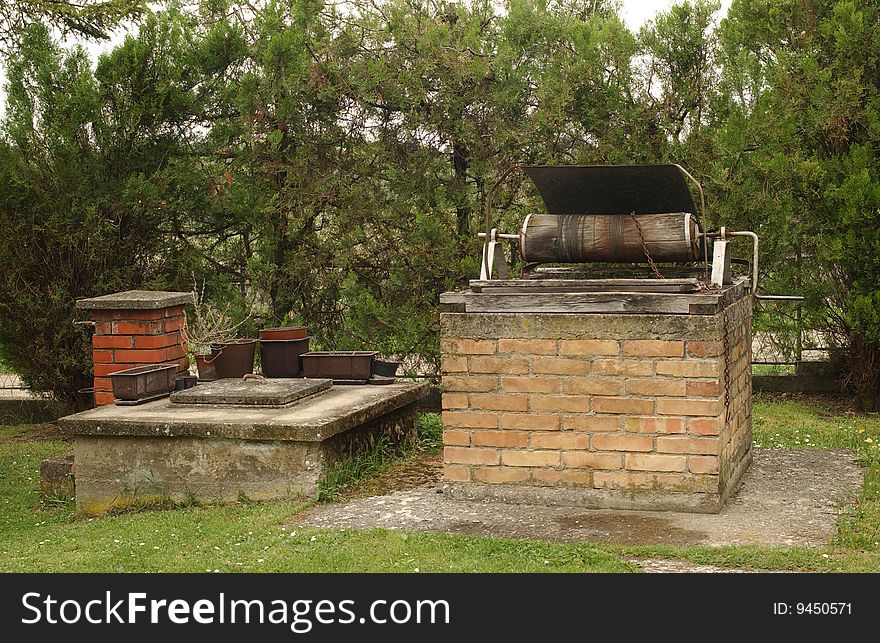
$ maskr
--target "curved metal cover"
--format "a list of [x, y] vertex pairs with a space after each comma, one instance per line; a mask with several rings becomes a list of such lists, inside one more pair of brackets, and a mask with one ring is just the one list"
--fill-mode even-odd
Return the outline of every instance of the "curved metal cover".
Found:
[[679, 212], [697, 214], [697, 209], [685, 175], [679, 166], [672, 164], [659, 165], [623, 165], [567, 166], [526, 165], [522, 168], [532, 180], [540, 193], [549, 214], [649, 214]]

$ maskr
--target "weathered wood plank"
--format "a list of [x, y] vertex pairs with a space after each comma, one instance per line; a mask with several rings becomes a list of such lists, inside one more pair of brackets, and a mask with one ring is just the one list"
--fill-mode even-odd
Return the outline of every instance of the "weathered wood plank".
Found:
[[606, 312], [640, 314], [692, 314], [691, 307], [695, 304], [705, 306], [705, 310], [695, 311], [699, 314], [710, 314], [719, 307], [720, 294], [686, 294], [670, 293], [656, 294], [624, 292], [605, 292], [603, 293], [522, 293], [500, 294], [472, 293], [465, 295], [465, 312], [525, 312], [548, 313], [602, 313]]
[[604, 291], [633, 292], [678, 292], [683, 293], [696, 292], [698, 288], [698, 280], [694, 278], [684, 279], [588, 279], [584, 280], [572, 279], [545, 279], [537, 280], [519, 279], [497, 280], [471, 280], [470, 287], [473, 292], [495, 293], [534, 292], [600, 292]]

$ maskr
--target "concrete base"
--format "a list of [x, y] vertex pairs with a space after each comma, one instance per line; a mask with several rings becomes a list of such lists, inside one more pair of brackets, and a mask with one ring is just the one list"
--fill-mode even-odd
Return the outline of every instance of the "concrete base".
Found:
[[42, 498], [61, 498], [66, 499], [75, 497], [74, 453], [48, 459], [41, 462], [40, 469], [40, 492]]
[[481, 501], [566, 507], [579, 507], [589, 509], [607, 509], [707, 513], [718, 513], [738, 487], [741, 478], [751, 463], [752, 453], [750, 449], [748, 454], [739, 462], [723, 495], [714, 489], [705, 492], [683, 491], [673, 489], [593, 489], [578, 487], [560, 487], [507, 484], [446, 483], [442, 489], [450, 498], [468, 501]]
[[61, 431], [75, 436], [76, 500], [78, 510], [91, 514], [101, 514], [114, 507], [164, 501], [230, 502], [243, 499], [266, 500], [313, 495], [325, 470], [345, 459], [365, 451], [382, 438], [395, 443], [415, 438], [418, 402], [428, 393], [426, 384], [397, 384], [383, 387], [367, 386], [337, 387], [289, 406], [274, 408], [178, 405], [165, 400], [134, 407], [108, 406], [60, 419]]
[[[459, 500], [439, 491], [438, 481], [411, 489], [339, 503], [319, 505], [295, 519], [296, 524], [320, 528], [393, 529], [442, 532], [566, 542], [600, 542], [624, 545], [823, 547], [836, 535], [836, 524], [840, 510], [860, 496], [864, 473], [851, 451], [754, 449], [754, 464], [744, 472], [740, 489], [718, 513], [607, 510], [539, 504], [539, 498], [528, 504]], [[538, 491], [534, 486], [523, 491]]]

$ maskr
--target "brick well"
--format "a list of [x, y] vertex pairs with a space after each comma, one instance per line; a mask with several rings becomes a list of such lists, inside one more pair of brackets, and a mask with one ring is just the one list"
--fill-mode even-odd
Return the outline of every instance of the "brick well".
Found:
[[77, 308], [89, 311], [95, 326], [92, 340], [93, 354], [95, 400], [96, 406], [114, 403], [110, 375], [124, 369], [151, 364], [177, 363], [179, 372], [188, 371], [189, 365], [184, 305], [192, 301], [191, 293], [133, 290], [95, 298], [78, 300]]
[[751, 458], [751, 295], [741, 288], [732, 290], [714, 307], [695, 307], [695, 314], [668, 314], [529, 312], [444, 312], [441, 317], [444, 448], [444, 475], [452, 492], [469, 497], [490, 497], [520, 502], [544, 502], [602, 508], [653, 509], [716, 512], [735, 489]]

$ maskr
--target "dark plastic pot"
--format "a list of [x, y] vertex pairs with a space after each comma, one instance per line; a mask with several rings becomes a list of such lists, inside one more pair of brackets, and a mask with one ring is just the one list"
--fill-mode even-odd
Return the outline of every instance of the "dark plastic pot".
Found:
[[240, 378], [246, 374], [253, 373], [255, 351], [257, 340], [253, 339], [243, 339], [217, 343], [211, 345], [213, 360], [219, 379]]
[[292, 378], [301, 377], [302, 371], [301, 354], [308, 352], [310, 338], [306, 337], [301, 339], [279, 340], [260, 339], [260, 348], [262, 371], [263, 375], [268, 378]]
[[308, 378], [322, 378], [360, 380], [368, 380], [372, 374], [372, 364], [377, 352], [372, 351], [317, 351], [305, 353], [301, 356], [304, 376]]
[[119, 400], [134, 401], [169, 392], [174, 390], [177, 371], [177, 364], [151, 364], [122, 370], [111, 374], [111, 378], [114, 397]]
[[376, 359], [373, 362], [373, 374], [376, 376], [386, 378], [392, 378], [396, 377], [397, 370], [401, 362]]
[[195, 357], [197, 368], [199, 381], [213, 381], [219, 378], [217, 372], [213, 355], [196, 354]]
[[95, 390], [93, 387], [90, 387], [77, 390], [76, 401], [76, 406], [77, 410], [85, 410], [95, 408]]
[[185, 374], [182, 375], [178, 375], [175, 381], [175, 391], [184, 390], [192, 387], [196, 385], [198, 380], [196, 376]]
[[306, 326], [300, 326], [296, 327], [289, 327], [267, 328], [259, 331], [260, 340], [288, 340], [303, 339], [308, 336], [308, 330]]

